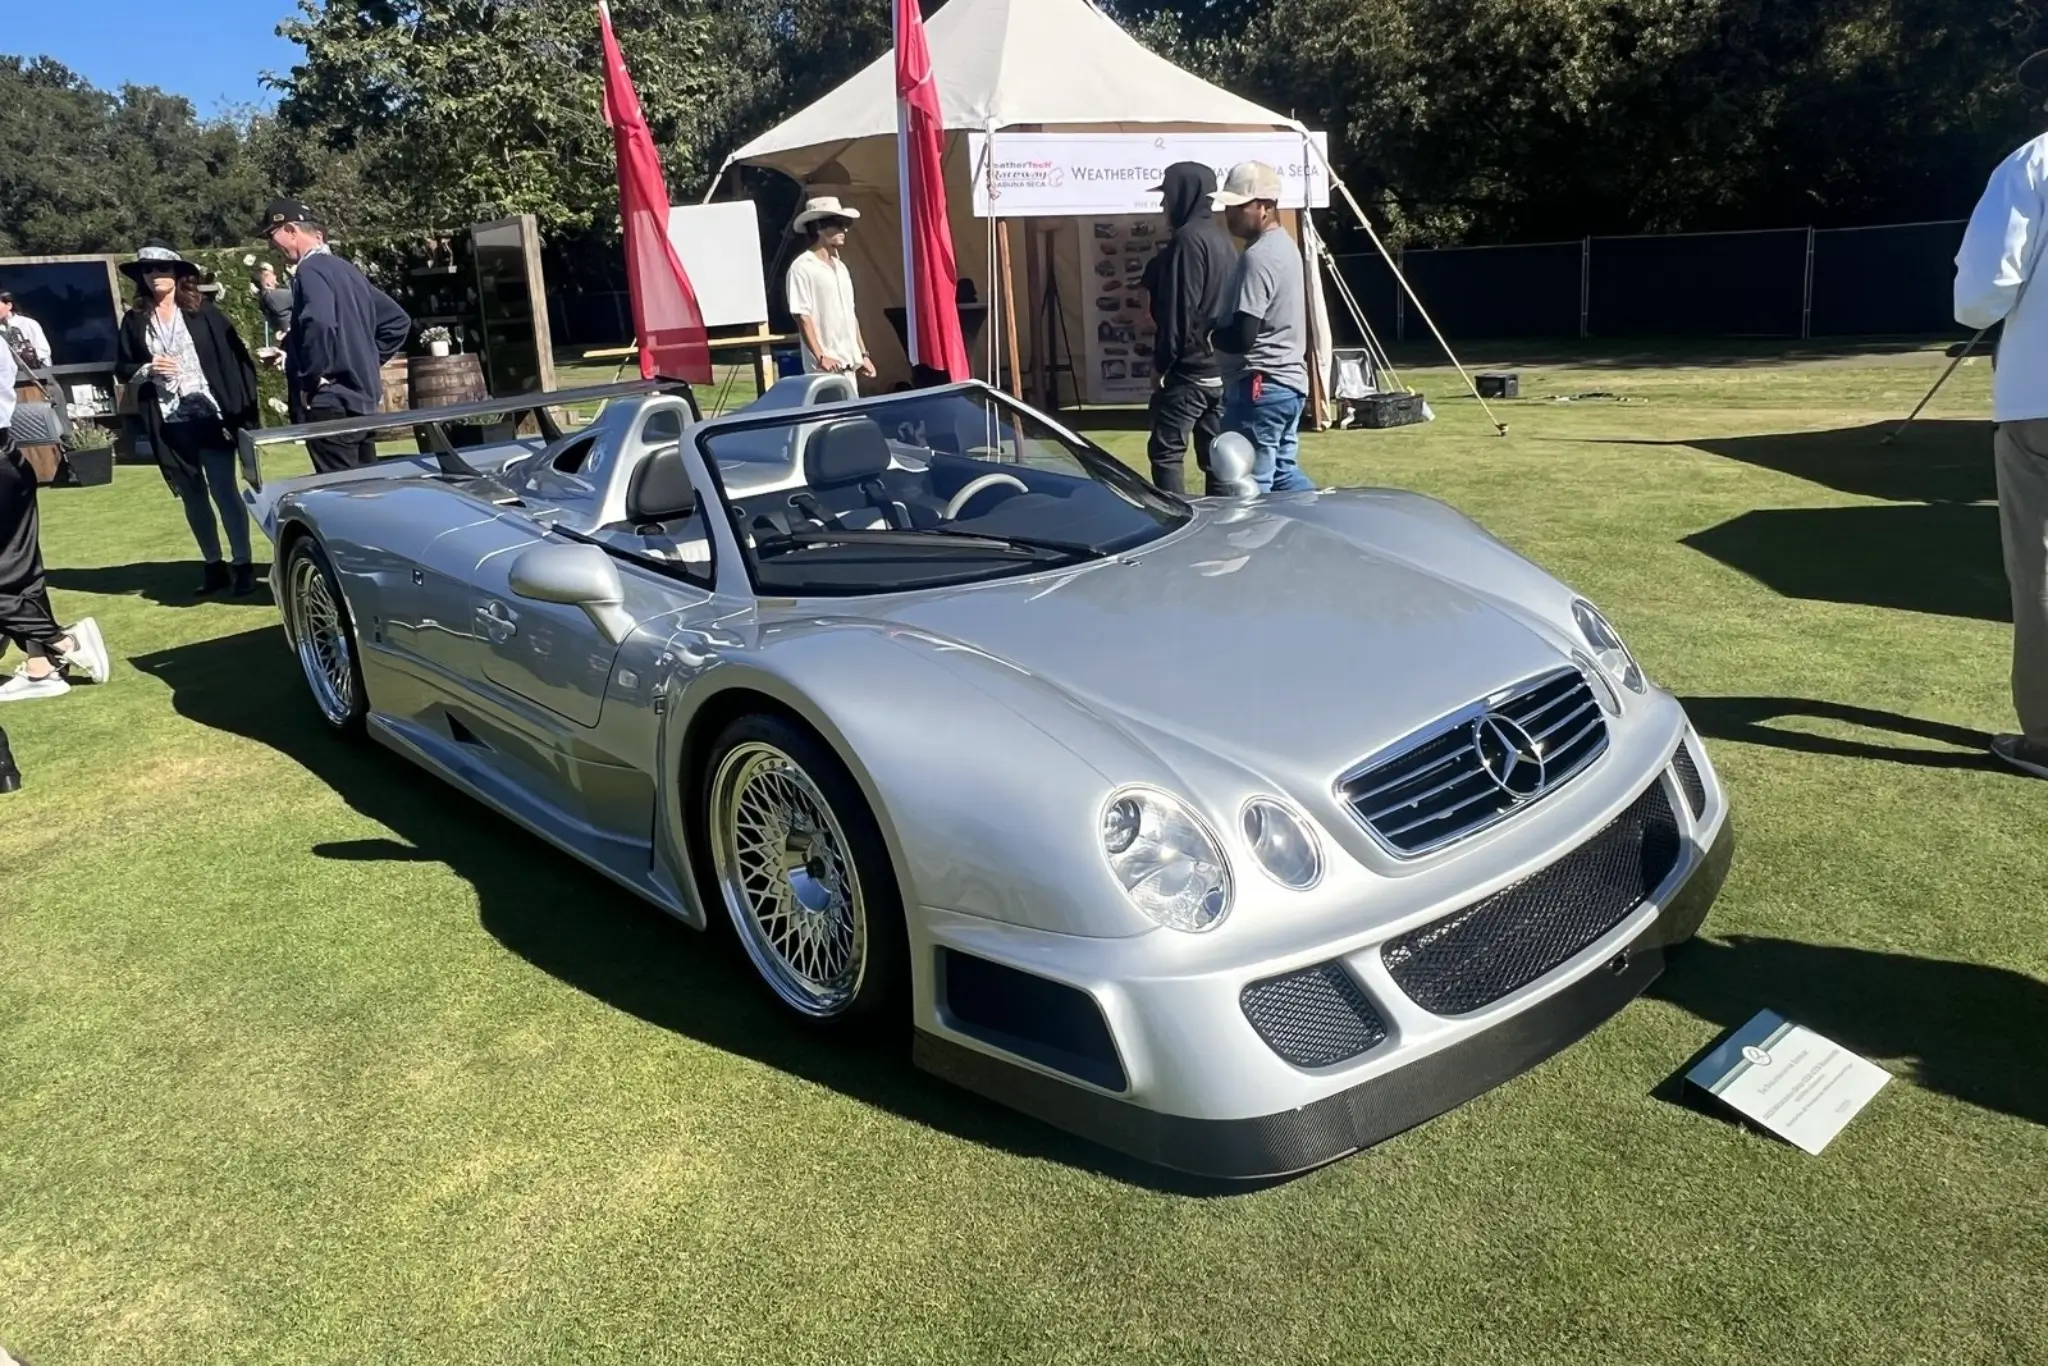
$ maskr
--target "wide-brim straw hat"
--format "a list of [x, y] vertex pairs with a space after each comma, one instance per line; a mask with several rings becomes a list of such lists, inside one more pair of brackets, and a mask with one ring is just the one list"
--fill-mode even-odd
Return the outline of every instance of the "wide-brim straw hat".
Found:
[[844, 206], [837, 196], [817, 196], [807, 200], [804, 209], [795, 217], [793, 229], [800, 232], [813, 222], [825, 219], [842, 219], [850, 222], [860, 218], [860, 211]]
[[176, 277], [195, 276], [202, 272], [196, 263], [184, 260], [173, 248], [161, 243], [153, 242], [140, 248], [135, 259], [118, 265], [120, 271], [139, 284], [143, 281], [145, 270], [169, 265]]

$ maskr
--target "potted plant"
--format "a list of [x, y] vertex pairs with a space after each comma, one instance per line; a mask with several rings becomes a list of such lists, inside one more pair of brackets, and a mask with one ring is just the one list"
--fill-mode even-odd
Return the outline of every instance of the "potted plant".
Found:
[[430, 354], [437, 357], [444, 357], [450, 354], [452, 336], [450, 330], [444, 326], [435, 326], [424, 329], [421, 334], [421, 339], [427, 346]]

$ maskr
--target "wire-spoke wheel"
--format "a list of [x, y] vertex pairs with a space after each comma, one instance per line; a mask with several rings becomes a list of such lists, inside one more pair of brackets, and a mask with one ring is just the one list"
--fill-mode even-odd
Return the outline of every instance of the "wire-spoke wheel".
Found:
[[327, 724], [339, 729], [353, 729], [360, 721], [366, 708], [347, 611], [323, 552], [312, 539], [302, 539], [293, 546], [286, 568], [286, 603], [291, 616], [296, 652], [313, 698]]
[[876, 1013], [900, 974], [901, 912], [892, 893], [870, 813], [833, 758], [805, 733], [774, 717], [748, 717], [730, 726], [715, 749], [704, 809], [717, 886], [742, 946], [763, 981], [783, 1004], [808, 1019], [826, 1021]]

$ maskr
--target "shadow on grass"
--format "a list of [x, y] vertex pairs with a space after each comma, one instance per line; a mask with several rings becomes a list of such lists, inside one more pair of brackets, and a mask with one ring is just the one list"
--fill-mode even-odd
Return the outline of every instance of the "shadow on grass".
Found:
[[1924, 420], [1913, 423], [1892, 445], [1883, 441], [1898, 428], [1897, 420], [1846, 428], [1676, 440], [1601, 439], [1587, 444], [1626, 445], [1655, 448], [1684, 447], [1782, 473], [1847, 494], [1890, 501], [1950, 504], [1994, 501], [1997, 495], [1990, 422], [1955, 420]]
[[1684, 538], [1682, 543], [1788, 597], [2009, 623], [2010, 597], [2003, 567], [1997, 507], [1986, 504], [1937, 503], [1757, 510]]
[[[1877, 760], [1930, 768], [2012, 772], [1987, 752], [1991, 736], [1981, 731], [1864, 707], [1805, 699], [1773, 697], [1690, 697], [1681, 700], [1696, 728], [1708, 738], [1753, 744], [1820, 756]], [[1953, 748], [1939, 749], [1848, 739], [1782, 728], [1769, 723], [1784, 718], [1811, 718], [1924, 740]]]
[[567, 984], [651, 1024], [776, 1068], [924, 1126], [1016, 1155], [1066, 1164], [1153, 1189], [1203, 1196], [1244, 1193], [1269, 1183], [1223, 1183], [1185, 1177], [1117, 1155], [922, 1074], [909, 1061], [907, 1039], [861, 1044], [824, 1036], [774, 1005], [727, 934], [702, 935], [659, 911], [372, 742], [338, 737], [318, 718], [281, 631], [271, 626], [134, 658], [134, 667], [168, 685], [176, 712], [195, 722], [270, 746], [316, 775], [358, 812], [392, 831], [395, 837], [322, 843], [310, 851], [320, 857], [355, 862], [427, 862], [445, 865], [476, 889], [482, 926], [508, 949]]
[[[1700, 938], [1677, 953], [1647, 993], [1725, 1029], [1735, 1028], [1766, 1007], [1872, 1059], [1908, 1060], [1915, 1083], [1973, 1105], [2039, 1124], [2048, 1124], [2048, 1058], [2040, 1044], [2048, 1035], [2048, 984], [2010, 970], [1975, 964], [1764, 937], [1734, 936], [1722, 943]], [[1701, 1102], [1683, 1083], [1683, 1068], [1658, 1089], [1659, 1097], [1693, 1107]]]
[[48, 567], [45, 574], [50, 586], [59, 590], [115, 596], [137, 596], [161, 606], [190, 607], [221, 602], [238, 606], [273, 606], [273, 600], [266, 577], [268, 564], [255, 565], [257, 580], [255, 592], [237, 599], [224, 592], [202, 597], [194, 591], [201, 576], [201, 561], [194, 561], [152, 562], [84, 568]]

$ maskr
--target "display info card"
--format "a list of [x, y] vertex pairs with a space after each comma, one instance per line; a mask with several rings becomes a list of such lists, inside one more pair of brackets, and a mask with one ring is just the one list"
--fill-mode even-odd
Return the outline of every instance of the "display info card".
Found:
[[1742, 1114], [1810, 1154], [1818, 1155], [1891, 1078], [1883, 1069], [1818, 1034], [1769, 1011], [1761, 1011], [1687, 1073], [1687, 1079]]

